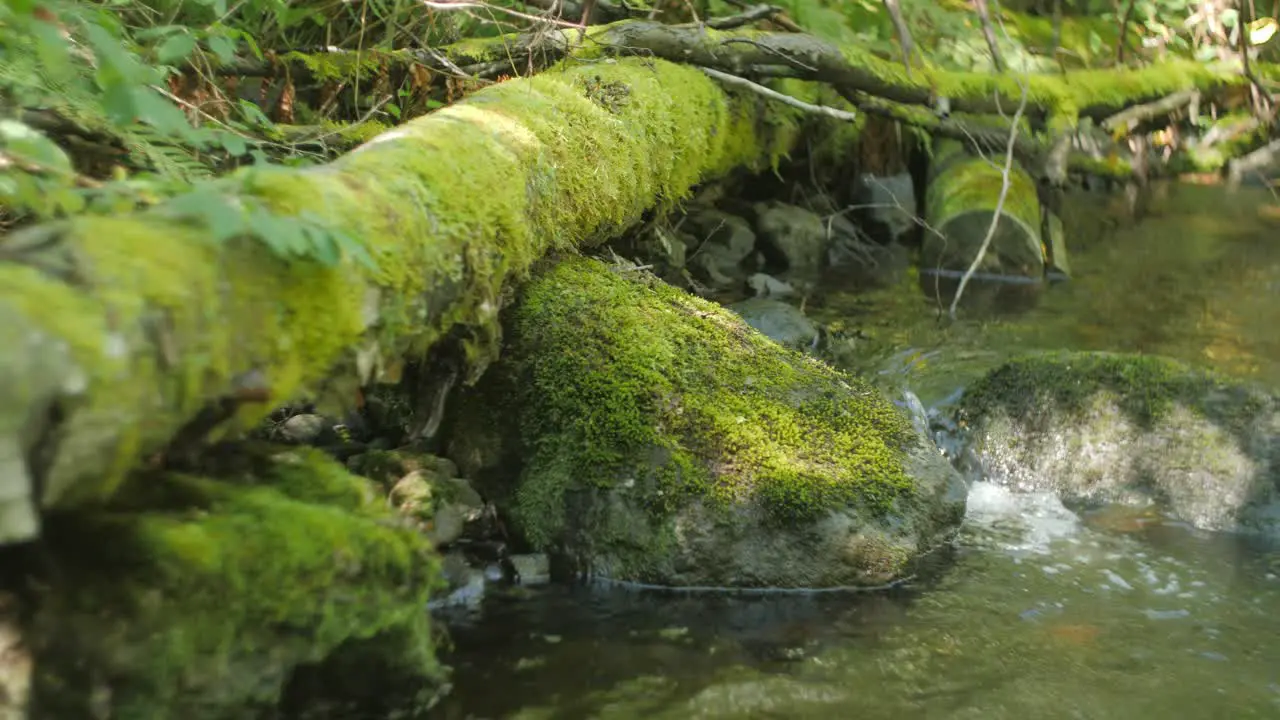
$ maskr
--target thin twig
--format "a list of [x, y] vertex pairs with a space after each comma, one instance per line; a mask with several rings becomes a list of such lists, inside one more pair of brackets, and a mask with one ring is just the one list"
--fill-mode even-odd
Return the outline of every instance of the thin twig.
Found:
[[[786, 31], [794, 33], [802, 33], [806, 31], [786, 15], [784, 11], [770, 17], [770, 22]], [[745, 9], [749, 7], [747, 3], [743, 0], [726, 0], [728, 4]]]
[[708, 19], [704, 24], [710, 28], [720, 30], [735, 29], [763, 19], [769, 19], [783, 12], [782, 7], [766, 5], [757, 5], [740, 14], [719, 18]]
[[803, 62], [782, 52], [776, 48], [771, 47], [746, 37], [731, 37], [722, 41], [721, 45], [729, 45], [737, 43], [751, 45], [780, 58], [789, 64], [802, 69], [815, 73], [820, 72], [818, 68]]
[[1116, 49], [1117, 63], [1121, 65], [1125, 62], [1125, 51], [1127, 44], [1128, 29], [1136, 4], [1136, 0], [1129, 0], [1121, 21]]
[[[1001, 169], [1001, 187], [988, 231], [976, 255], [961, 279], [949, 308], [949, 315], [953, 322], [956, 318], [956, 311], [967, 284], [985, 258], [1000, 222], [1008, 192], [1011, 184], [1014, 161], [1014, 152], [1017, 141], [1020, 122], [1027, 105], [1028, 95], [1028, 83], [1025, 78], [1020, 78], [1018, 82], [1020, 89], [1020, 101], [1011, 123], [1011, 128], [1005, 151], [1004, 165]], [[1001, 27], [1007, 36], [1007, 31], [1001, 21]]]
[[711, 68], [701, 67], [702, 71], [709, 76], [728, 84], [743, 88], [798, 109], [808, 112], [851, 122], [856, 120], [857, 114], [828, 106], [811, 104], [788, 95], [778, 92], [759, 84], [741, 77], [722, 72]]
[[911, 57], [913, 53], [913, 40], [908, 27], [902, 15], [898, 0], [882, 0], [886, 10], [890, 17], [898, 39], [904, 67], [909, 77], [911, 70]]
[[448, 10], [481, 9], [500, 12], [522, 19], [537, 23], [546, 23], [562, 27], [576, 29], [581, 27], [580, 23], [570, 22], [542, 15], [535, 15], [499, 6], [481, 2], [432, 0], [418, 0], [422, 5], [433, 9]]
[[1004, 73], [1005, 64], [999, 50], [986, 0], [975, 0], [974, 4], [981, 24], [983, 34], [991, 56], [994, 69], [998, 73]]

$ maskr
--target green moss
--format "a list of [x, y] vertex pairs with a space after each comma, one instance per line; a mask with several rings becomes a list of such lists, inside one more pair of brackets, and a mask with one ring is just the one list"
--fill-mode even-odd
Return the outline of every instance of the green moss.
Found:
[[345, 145], [358, 145], [369, 141], [389, 130], [390, 126], [374, 120], [370, 120], [353, 124], [335, 122], [331, 120], [325, 120], [320, 123], [325, 131], [335, 136]]
[[[1057, 29], [1059, 56], [1062, 62], [1077, 65], [1094, 66], [1113, 61], [1119, 33], [1117, 24], [1113, 19], [1101, 17], [1068, 17], [1061, 18]], [[1053, 44], [1055, 32], [1053, 17], [1037, 16], [1006, 10], [1002, 12], [1011, 35], [1031, 47], [1046, 53]], [[1129, 48], [1133, 48], [1137, 33], [1130, 33]]]
[[996, 411], [1005, 412], [1015, 418], [1026, 418], [1048, 407], [1066, 414], [1089, 413], [1099, 396], [1104, 394], [1140, 427], [1151, 427], [1176, 406], [1186, 407], [1233, 430], [1240, 430], [1241, 423], [1254, 416], [1263, 399], [1250, 389], [1216, 374], [1161, 357], [1099, 353], [1055, 352], [1028, 356], [1010, 361], [988, 374], [968, 389], [962, 403], [963, 416], [976, 419]]
[[437, 675], [425, 605], [437, 581], [437, 565], [426, 540], [412, 531], [398, 528], [393, 516], [373, 501], [365, 480], [347, 474], [335, 462], [292, 450], [280, 454], [258, 476], [228, 482], [179, 474], [145, 480], [146, 496], [157, 503], [148, 509], [91, 511], [51, 517], [46, 536], [60, 569], [39, 626], [48, 646], [42, 690], [54, 706], [69, 710], [88, 700], [93, 688], [78, 685], [77, 665], [89, 666], [98, 676], [112, 678], [111, 706], [115, 717], [242, 716], [246, 705], [271, 705], [296, 664], [319, 662], [342, 643], [390, 634], [402, 641], [410, 663], [427, 679]]
[[830, 508], [849, 505], [882, 512], [913, 487], [903, 469], [903, 444], [911, 435], [910, 423], [874, 389], [809, 358], [776, 345], [724, 309], [653, 280], [625, 277], [590, 259], [565, 261], [530, 285], [514, 319], [512, 348], [521, 396], [521, 428], [533, 454], [518, 493], [518, 514], [533, 542], [548, 545], [565, 529], [565, 508], [577, 494], [638, 479], [651, 510], [659, 517], [694, 499], [741, 500], [756, 498], [781, 522], [813, 518]]
[[286, 62], [298, 63], [307, 69], [315, 79], [323, 81], [350, 81], [363, 77], [367, 77], [377, 74], [387, 63], [396, 60], [396, 54], [373, 50], [365, 50], [358, 52], [326, 52], [311, 54], [294, 51], [284, 54], [280, 59]]

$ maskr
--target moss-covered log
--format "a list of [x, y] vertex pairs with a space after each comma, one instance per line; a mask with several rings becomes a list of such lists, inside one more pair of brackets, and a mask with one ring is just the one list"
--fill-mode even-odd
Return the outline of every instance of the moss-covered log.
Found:
[[111, 509], [90, 509], [50, 515], [42, 547], [46, 567], [34, 585], [33, 613], [25, 634], [36, 663], [30, 717], [190, 718], [195, 719], [270, 717], [295, 669], [379, 645], [379, 668], [417, 677], [403, 704], [429, 704], [442, 687], [426, 605], [440, 577], [431, 544], [417, 531], [399, 523], [370, 481], [354, 476], [317, 450], [270, 448], [239, 451], [215, 477], [168, 474], [134, 479]]
[[1040, 231], [1041, 210], [1034, 181], [1015, 161], [1008, 169], [1009, 185], [1001, 202], [1001, 191], [1004, 180], [1003, 158], [989, 158], [970, 155], [957, 143], [940, 143], [935, 151], [934, 167], [926, 197], [926, 220], [934, 231], [926, 234], [923, 265], [931, 269], [965, 271], [975, 259], [992, 226], [998, 206], [999, 215], [988, 251], [978, 268], [979, 272], [1017, 275], [1033, 278], [1043, 277], [1044, 257]]
[[460, 103], [386, 133], [332, 164], [311, 169], [246, 169], [203, 191], [200, 202], [219, 197], [225, 214], [255, 202], [279, 215], [308, 217], [322, 228], [351, 237], [377, 262], [374, 270], [349, 261], [329, 266], [307, 259], [289, 260], [254, 239], [214, 242], [216, 224], [178, 222], [163, 211], [120, 217], [84, 217], [11, 236], [0, 247], [0, 456], [0, 499], [11, 514], [0, 534], [10, 540], [33, 534], [33, 517], [24, 494], [43, 507], [99, 501], [111, 495], [130, 468], [165, 445], [178, 429], [217, 420], [210, 403], [248, 423], [339, 369], [354, 369], [362, 380], [377, 376], [410, 350], [423, 351], [451, 332], [462, 336], [474, 368], [495, 352], [503, 287], [550, 249], [580, 247], [618, 234], [654, 206], [677, 201], [701, 181], [740, 167], [766, 168], [790, 148], [799, 132], [792, 116], [757, 95], [727, 92], [697, 69], [653, 60], [628, 59], [568, 68], [487, 88]]

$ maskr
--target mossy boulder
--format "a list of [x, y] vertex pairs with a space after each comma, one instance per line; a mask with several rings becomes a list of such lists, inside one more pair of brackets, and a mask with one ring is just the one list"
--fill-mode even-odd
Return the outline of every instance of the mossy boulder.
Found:
[[296, 668], [308, 666], [311, 677], [342, 661], [340, 654], [352, 649], [416, 679], [404, 702], [425, 706], [441, 686], [426, 607], [431, 591], [440, 584], [438, 563], [427, 540], [401, 523], [366, 479], [352, 475], [316, 450], [293, 448], [229, 462], [237, 474], [218, 478], [175, 474], [131, 480], [113, 507], [50, 515], [42, 545], [54, 568], [40, 584], [28, 635], [37, 657], [33, 699], [38, 717], [189, 718], [250, 718], [274, 714]]
[[493, 419], [517, 413], [525, 460], [507, 508], [531, 545], [558, 553], [580, 571], [608, 578], [673, 586], [814, 587], [879, 584], [895, 578], [958, 523], [963, 512], [963, 488], [956, 473], [892, 403], [871, 386], [767, 339], [728, 310], [666, 285], [641, 271], [579, 258], [564, 261], [530, 282], [512, 311], [500, 377], [484, 380], [510, 389], [484, 413]]
[[1200, 528], [1214, 530], [1280, 533], [1280, 403], [1272, 393], [1168, 359], [1147, 356], [1094, 353], [1050, 353], [1017, 358], [996, 369], [969, 388], [961, 402], [958, 415], [968, 437], [965, 457], [970, 469], [1021, 490], [1056, 491], [1066, 502], [1150, 504]]

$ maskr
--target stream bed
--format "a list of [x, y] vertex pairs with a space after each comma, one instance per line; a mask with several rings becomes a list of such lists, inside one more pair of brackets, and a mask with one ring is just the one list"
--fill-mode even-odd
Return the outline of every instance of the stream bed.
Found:
[[[1111, 507], [1085, 512], [1065, 507], [1052, 495], [1018, 494], [973, 478], [961, 539], [918, 577], [893, 590], [861, 593], [673, 593], [609, 586], [520, 588], [490, 595], [480, 607], [448, 617], [454, 689], [434, 712], [441, 718], [833, 718], [1280, 718], [1280, 547], [1260, 540], [1201, 532], [1148, 511]], [[1261, 189], [1228, 194], [1219, 189], [1174, 184], [1159, 191], [1147, 218], [1136, 224], [1116, 220], [1105, 196], [1078, 196], [1068, 217], [1075, 278], [1046, 290], [1029, 309], [942, 323], [914, 273], [897, 288], [858, 293], [834, 284], [817, 292], [808, 311], [815, 319], [859, 327], [864, 341], [849, 369], [908, 386], [935, 410], [978, 375], [1013, 354], [1032, 349], [1111, 350], [1166, 355], [1280, 388], [1280, 223], [1258, 212], [1272, 197]]]

